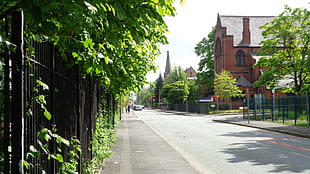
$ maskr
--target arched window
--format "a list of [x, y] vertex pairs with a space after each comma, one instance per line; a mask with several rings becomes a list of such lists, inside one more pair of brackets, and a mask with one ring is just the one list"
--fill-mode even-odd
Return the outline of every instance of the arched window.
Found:
[[235, 56], [236, 58], [236, 66], [245, 66], [245, 54], [242, 50], [238, 50]]
[[221, 40], [218, 38], [217, 38], [215, 46], [215, 56], [216, 58], [221, 56]]

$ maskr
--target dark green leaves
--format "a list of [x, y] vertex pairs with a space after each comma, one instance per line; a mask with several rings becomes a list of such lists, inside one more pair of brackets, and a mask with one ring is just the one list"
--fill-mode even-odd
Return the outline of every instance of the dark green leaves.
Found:
[[[276, 88], [283, 91], [281, 92], [289, 91], [299, 95], [306, 94], [306, 95], [310, 93], [309, 89], [310, 83], [309, 79], [310, 73], [309, 47], [310, 39], [310, 12], [305, 9], [292, 9], [286, 6], [284, 11], [270, 22], [261, 27], [263, 30], [264, 41], [262, 41], [262, 47], [258, 54], [266, 56], [258, 61], [255, 66], [263, 69], [262, 77], [254, 84], [258, 86], [262, 85], [271, 88]], [[285, 87], [278, 84], [282, 80], [287, 78]]]

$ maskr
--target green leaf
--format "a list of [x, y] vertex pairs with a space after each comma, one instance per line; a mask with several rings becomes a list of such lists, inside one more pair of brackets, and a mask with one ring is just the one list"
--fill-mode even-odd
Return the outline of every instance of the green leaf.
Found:
[[56, 139], [56, 141], [58, 144], [62, 143], [69, 147], [70, 145], [70, 141], [60, 136], [59, 135]]
[[30, 164], [28, 162], [24, 160], [23, 161], [23, 166], [27, 169], [29, 169]]
[[48, 90], [49, 88], [49, 86], [43, 82], [39, 80], [36, 80], [36, 83], [40, 86], [42, 86], [43, 90]]
[[114, 4], [117, 17], [119, 20], [123, 20], [125, 17], [125, 13], [123, 9], [121, 4], [119, 2], [115, 2], [115, 4]]
[[61, 163], [64, 162], [63, 157], [61, 154], [54, 154], [56, 155], [52, 154], [51, 156], [52, 158], [57, 160], [57, 161]]
[[72, 56], [76, 58], [79, 56], [76, 52], [72, 52]]
[[40, 139], [45, 139], [47, 142], [50, 138], [50, 134], [49, 136], [50, 130], [46, 128], [44, 128], [42, 129], [38, 132], [37, 137]]
[[34, 152], [34, 153], [38, 152], [38, 151], [32, 144], [29, 148], [30, 152]]
[[51, 120], [52, 116], [48, 110], [46, 109], [45, 108], [44, 113], [45, 118], [48, 118], [46, 119]]

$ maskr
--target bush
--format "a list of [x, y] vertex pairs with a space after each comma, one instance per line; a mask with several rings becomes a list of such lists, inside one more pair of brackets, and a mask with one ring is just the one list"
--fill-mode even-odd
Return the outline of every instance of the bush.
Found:
[[219, 104], [219, 110], [230, 110], [231, 108], [229, 104], [223, 103], [224, 104]]
[[84, 166], [84, 173], [89, 174], [98, 173], [98, 171], [102, 165], [104, 160], [109, 158], [113, 153], [110, 149], [114, 144], [116, 140], [116, 133], [111, 124], [108, 120], [107, 113], [102, 110], [97, 114], [96, 123], [96, 128], [93, 132], [92, 148], [91, 149], [93, 158], [91, 160], [85, 161]]

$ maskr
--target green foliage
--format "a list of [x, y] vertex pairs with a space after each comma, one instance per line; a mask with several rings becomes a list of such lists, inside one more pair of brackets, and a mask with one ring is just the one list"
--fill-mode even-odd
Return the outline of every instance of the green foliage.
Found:
[[208, 34], [208, 38], [203, 38], [200, 42], [196, 44], [195, 51], [196, 55], [200, 57], [200, 59], [197, 77], [199, 82], [202, 89], [202, 92], [204, 96], [208, 96], [213, 95], [214, 91], [213, 92], [214, 72], [214, 43], [215, 31], [215, 27], [213, 27], [211, 32]]
[[[156, 69], [154, 63], [155, 58], [159, 53], [159, 45], [168, 43], [165, 35], [168, 29], [163, 19], [164, 16], [175, 16], [175, 9], [173, 4], [176, 0], [147, 0], [143, 1], [129, 0], [124, 1], [116, 0], [103, 1], [99, 0], [86, 1], [82, 0], [43, 0], [39, 1], [27, 0], [20, 1], [8, 0], [4, 0], [0, 2], [0, 23], [1, 29], [8, 23], [10, 32], [10, 16], [6, 20], [4, 17], [16, 9], [24, 11], [26, 30], [24, 33], [25, 41], [27, 45], [27, 56], [32, 56], [35, 50], [29, 44], [30, 40], [38, 42], [48, 42], [53, 43], [57, 50], [66, 61], [68, 65], [78, 65], [84, 76], [90, 76], [100, 84], [105, 91], [115, 96], [124, 95], [131, 91], [139, 89], [145, 84], [146, 78], [146, 74], [150, 71]], [[43, 128], [37, 143], [40, 141], [42, 145], [39, 149], [31, 148], [30, 152], [36, 155], [36, 151], [43, 151], [43, 156], [50, 156], [50, 159], [54, 159], [61, 163], [61, 170], [70, 169], [76, 163], [72, 162], [72, 166], [62, 161], [60, 155], [54, 154], [50, 154], [46, 151], [47, 141], [55, 141], [54, 132], [51, 134]], [[48, 111], [46, 105], [45, 96], [34, 89], [37, 94], [32, 102], [28, 103], [27, 115], [32, 116], [31, 106], [35, 104], [39, 105], [42, 111], [42, 116], [51, 121], [52, 116]], [[11, 44], [4, 31], [0, 29], [0, 54], [7, 48], [11, 49], [15, 46]], [[48, 89], [46, 84], [37, 81], [38, 86], [42, 88], [43, 91]], [[38, 165], [32, 165], [30, 161], [23, 164], [29, 168]], [[109, 108], [104, 111], [110, 115], [113, 109]], [[40, 156], [33, 157], [40, 158]]]
[[[257, 86], [265, 86], [272, 89], [277, 88], [283, 88], [281, 92], [292, 92], [299, 95], [305, 94], [306, 95], [310, 93], [310, 55], [310, 45], [309, 47], [310, 39], [310, 12], [305, 9], [292, 9], [286, 6], [284, 11], [277, 17], [276, 17], [270, 22], [260, 28], [264, 30], [263, 33], [264, 41], [262, 41], [262, 47], [259, 53], [261, 55], [270, 55], [260, 59], [255, 65], [257, 67], [262, 67], [263, 72], [259, 80], [254, 84]], [[279, 81], [285, 79], [291, 82], [286, 82], [286, 86], [279, 86]]]
[[90, 160], [85, 161], [84, 166], [84, 172], [88, 174], [90, 174], [97, 173], [98, 169], [102, 166], [104, 160], [110, 157], [113, 153], [110, 149], [114, 144], [116, 140], [116, 135], [114, 130], [106, 123], [108, 122], [106, 114], [103, 110], [97, 114], [96, 123], [96, 128], [93, 132], [93, 136], [91, 144], [92, 144], [91, 149], [93, 156], [94, 157]]
[[153, 86], [155, 85], [150, 85], [150, 86], [142, 88], [137, 94], [137, 96], [136, 103], [146, 105], [148, 105], [152, 103], [151, 99], [154, 94], [154, 88]]
[[189, 94], [188, 93], [187, 103], [197, 103], [199, 100], [199, 89], [197, 85], [197, 81], [196, 80], [192, 80], [188, 82]]
[[[38, 170], [42, 173], [48, 173], [44, 169], [44, 161], [47, 160], [49, 161], [52, 160], [59, 164], [59, 173], [67, 173], [76, 174], [78, 169], [79, 159], [81, 151], [80, 141], [76, 137], [72, 137], [69, 141], [56, 133], [56, 125], [53, 125], [53, 129], [43, 128], [37, 133], [37, 137], [36, 144], [30, 145], [27, 153], [25, 161], [23, 161], [23, 165], [26, 169], [26, 173], [31, 173], [31, 171]], [[48, 111], [46, 105], [45, 95], [41, 94], [41, 92], [49, 89], [48, 85], [40, 80], [36, 80], [36, 87], [33, 88], [34, 94], [33, 101], [28, 104], [27, 116], [33, 116], [31, 109], [34, 104], [39, 105], [42, 111], [43, 115], [47, 120], [51, 120], [52, 116]], [[65, 161], [62, 154], [64, 146], [68, 148], [69, 152], [67, 157], [69, 161]], [[50, 145], [54, 142], [57, 146], [56, 151], [51, 153], [50, 149]]]
[[228, 104], [224, 103], [223, 104], [219, 104], [219, 110], [230, 110], [231, 108], [232, 107]]
[[168, 76], [164, 81], [164, 86], [178, 81], [184, 81], [186, 84], [187, 80], [186, 75], [183, 69], [179, 66], [175, 67], [172, 71], [173, 72], [170, 72]]
[[[50, 113], [47, 109], [47, 104], [45, 99], [46, 95], [41, 94], [39, 90], [40, 88], [44, 91], [49, 89], [47, 85], [43, 82], [40, 80], [36, 80], [36, 87], [33, 88], [34, 96], [33, 100], [36, 105], [37, 103], [40, 107], [46, 119], [51, 120], [51, 116], [52, 117]], [[32, 111], [30, 110], [29, 110], [33, 104], [32, 101], [30, 105], [28, 108], [29, 108], [27, 112], [28, 115], [32, 115]]]
[[186, 100], [188, 96], [189, 92], [188, 86], [188, 82], [186, 78], [186, 75], [182, 68], [179, 66], [173, 69], [173, 70], [164, 81], [164, 85], [161, 91], [161, 96], [167, 100], [168, 102], [177, 104], [178, 103], [184, 103]]
[[[174, 0], [160, 0], [156, 1], [150, 0], [143, 1], [130, 0], [122, 1], [116, 0], [106, 1], [96, 0], [88, 1], [78, 0], [72, 1], [52, 0], [34, 1], [30, 0], [18, 1], [5, 0], [0, 3], [6, 8], [1, 8], [0, 15], [8, 14], [13, 9], [19, 9], [24, 10], [27, 28], [25, 32], [26, 40], [34, 39], [36, 41], [44, 42], [48, 41], [54, 44], [62, 56], [66, 59], [69, 64], [77, 64], [85, 75], [89, 75], [99, 82], [104, 87], [111, 92], [117, 94], [124, 93], [141, 88], [144, 84], [146, 80], [146, 74], [150, 71], [156, 69], [154, 65], [155, 57], [159, 55], [159, 45], [168, 43], [165, 35], [168, 29], [163, 19], [164, 16], [175, 16]], [[4, 26], [4, 21], [0, 21], [0, 25]], [[1, 32], [1, 39], [5, 35]]]
[[217, 95], [221, 97], [222, 98], [241, 97], [245, 95], [241, 91], [236, 84], [236, 79], [231, 76], [230, 72], [223, 70], [221, 73], [217, 74], [215, 79], [214, 84], [215, 95]]
[[[29, 150], [26, 155], [26, 161], [22, 162], [27, 171], [26, 173], [31, 173], [32, 169], [33, 170], [39, 169], [42, 173], [46, 173], [43, 167], [45, 164], [41, 162], [45, 159], [50, 160], [54, 160], [60, 164], [59, 171], [61, 173], [69, 173], [76, 174], [77, 172], [79, 157], [81, 152], [80, 141], [73, 136], [70, 141], [62, 137], [57, 134], [46, 128], [43, 128], [38, 132], [37, 137], [38, 149], [33, 145], [29, 145]], [[62, 153], [63, 144], [70, 149], [68, 155], [69, 161], [64, 161]], [[57, 143], [57, 149], [55, 153], [50, 152], [49, 144], [53, 141]]]
[[187, 98], [189, 93], [187, 84], [183, 81], [177, 81], [172, 83], [164, 86], [161, 93], [163, 97], [165, 97], [168, 102], [171, 103], [178, 104], [183, 103], [185, 102]]

